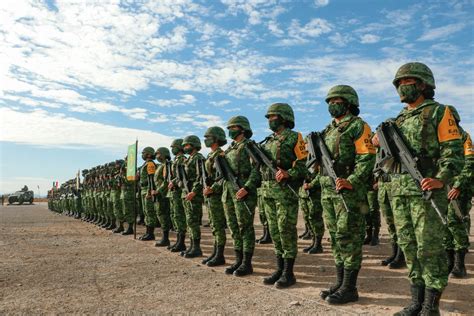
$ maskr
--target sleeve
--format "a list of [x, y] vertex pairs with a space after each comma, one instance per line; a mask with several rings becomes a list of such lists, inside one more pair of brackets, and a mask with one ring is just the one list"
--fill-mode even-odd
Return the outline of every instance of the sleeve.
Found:
[[463, 146], [464, 152], [464, 165], [462, 170], [460, 174], [454, 178], [453, 188], [464, 188], [470, 186], [474, 181], [474, 149], [472, 141], [470, 136], [466, 131], [466, 139]]
[[197, 154], [194, 161], [192, 161], [190, 166], [189, 169], [191, 174], [187, 174], [189, 178], [188, 181], [193, 181], [192, 187], [191, 191], [197, 194], [202, 194], [203, 186], [202, 187], [202, 182], [200, 180], [200, 173], [197, 167], [198, 160], [204, 160], [203, 156], [199, 154]]
[[371, 137], [372, 133], [370, 128], [368, 124], [359, 120], [358, 127], [354, 129], [354, 136], [355, 159], [354, 170], [350, 176], [346, 179], [355, 187], [362, 187], [367, 186], [368, 181], [372, 174], [375, 162], [375, 149], [371, 141]]

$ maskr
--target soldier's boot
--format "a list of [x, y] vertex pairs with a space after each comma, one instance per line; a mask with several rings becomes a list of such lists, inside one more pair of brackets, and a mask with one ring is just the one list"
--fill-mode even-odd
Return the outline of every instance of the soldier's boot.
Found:
[[114, 218], [112, 218], [110, 222], [109, 226], [106, 227], [106, 230], [112, 230], [116, 228], [117, 227], [116, 224], [116, 219]]
[[406, 267], [406, 263], [404, 254], [401, 248], [398, 245], [397, 254], [393, 261], [389, 263], [388, 267], [390, 268], [388, 269], [400, 269]]
[[137, 224], [139, 225], [143, 225], [145, 224], [144, 220], [144, 216], [142, 215], [138, 215], [138, 219]]
[[122, 233], [124, 230], [124, 225], [123, 227], [124, 222], [122, 221], [120, 221], [119, 224], [120, 225], [111, 232], [116, 233]]
[[110, 221], [108, 217], [104, 217], [104, 221], [103, 221], [102, 225], [99, 226], [102, 228], [106, 228], [109, 224], [110, 226]]
[[276, 260], [277, 268], [270, 276], [266, 277], [263, 279], [263, 283], [267, 285], [272, 285], [279, 280], [283, 272], [284, 266], [284, 259], [281, 257], [283, 256], [276, 256]]
[[184, 257], [184, 255], [192, 250], [193, 246], [193, 240], [194, 239], [190, 238], [190, 244], [188, 248], [187, 246], [187, 249], [182, 250], [179, 255]]
[[155, 245], [157, 247], [166, 247], [170, 245], [169, 234], [169, 230], [163, 230], [162, 233], [162, 238], [161, 240], [156, 242]]
[[167, 247], [168, 250], [170, 250], [176, 246], [178, 242], [179, 233], [177, 233], [176, 240], [173, 244], [171, 244], [168, 246]]
[[202, 264], [207, 264], [207, 262], [211, 261], [213, 259], [216, 254], [217, 250], [217, 245], [215, 242], [213, 246], [213, 250], [212, 254], [201, 261]]
[[386, 266], [390, 264], [395, 258], [397, 254], [398, 247], [397, 243], [393, 243], [393, 241], [391, 245], [392, 247], [392, 254], [388, 257], [385, 259], [381, 261], [381, 265], [384, 266]]
[[128, 223], [127, 229], [120, 234], [125, 235], [132, 235], [134, 232], [133, 228], [133, 224], [132, 223]]
[[281, 276], [275, 283], [275, 287], [280, 289], [283, 288], [287, 288], [295, 284], [296, 283], [296, 279], [293, 270], [295, 259], [296, 258], [288, 258], [284, 259], [284, 268], [283, 272]]
[[300, 239], [304, 239], [304, 237], [308, 235], [310, 233], [309, 228], [307, 224], [305, 224], [305, 230], [302, 234], [297, 237]]
[[379, 244], [379, 237], [380, 227], [374, 227], [371, 240], [370, 242], [370, 246], [375, 246]]
[[308, 251], [308, 254], [316, 254], [323, 253], [322, 242], [322, 236], [317, 236], [316, 239], [316, 241], [312, 248]]
[[442, 292], [438, 290], [429, 288], [425, 288], [425, 295], [421, 311], [418, 315], [423, 316], [433, 316], [440, 315], [439, 304], [440, 299], [442, 294]]
[[337, 266], [336, 264], [336, 282], [332, 285], [326, 290], [322, 290], [319, 295], [324, 300], [330, 295], [336, 292], [341, 286], [343, 281], [344, 275], [344, 269], [343, 265]]
[[97, 214], [96, 221], [95, 219], [94, 224], [96, 224], [98, 226], [102, 225], [104, 218], [102, 216], [98, 215]]
[[225, 246], [223, 245], [218, 245], [216, 248], [216, 253], [214, 257], [210, 260], [207, 262], [207, 266], [211, 267], [223, 265], [225, 264], [225, 260], [224, 253]]
[[244, 252], [243, 254], [243, 258], [242, 263], [233, 273], [234, 276], [245, 276], [253, 273], [253, 269], [251, 261], [252, 261], [253, 251], [251, 252]]
[[454, 266], [451, 272], [451, 276], [455, 278], [462, 278], [466, 277], [467, 274], [465, 266], [465, 255], [467, 251], [467, 249], [462, 249], [455, 252]]
[[186, 250], [185, 239], [185, 233], [178, 233], [177, 240], [176, 244], [169, 250], [172, 252], [179, 252], [184, 251]]
[[373, 231], [373, 227], [371, 226], [367, 226], [366, 229], [366, 236], [363, 242], [364, 245], [367, 245], [371, 243], [372, 239]]
[[146, 233], [138, 239], [142, 241], [146, 241], [155, 240], [154, 229], [154, 227], [150, 226], [146, 226]]
[[225, 274], [233, 274], [236, 269], [242, 264], [243, 254], [241, 250], [235, 250], [235, 263], [225, 269]]
[[193, 258], [202, 256], [202, 251], [200, 245], [200, 239], [193, 239], [192, 242], [193, 247], [192, 248], [190, 252], [185, 253], [184, 257], [187, 258]]
[[455, 254], [454, 249], [448, 249], [446, 250], [448, 261], [448, 271], [450, 274], [454, 266], [454, 258]]
[[316, 241], [316, 237], [314, 236], [313, 235], [312, 242], [308, 247], [303, 248], [303, 251], [304, 253], [308, 253], [311, 248], [315, 245]]
[[344, 275], [343, 282], [340, 288], [334, 293], [328, 296], [325, 300], [330, 304], [344, 304], [357, 301], [359, 297], [356, 285], [359, 270], [352, 270], [344, 269]]
[[424, 299], [425, 291], [425, 287], [423, 286], [411, 284], [410, 288], [411, 294], [411, 303], [405, 307], [400, 311], [394, 314], [394, 316], [414, 316], [418, 315], [422, 308], [422, 306]]
[[81, 218], [81, 214], [78, 212], [76, 212], [74, 218], [76, 219], [80, 219]]
[[263, 228], [263, 234], [261, 238], [256, 242], [259, 244], [270, 244], [272, 243], [272, 239], [269, 230], [268, 225], [264, 225]]

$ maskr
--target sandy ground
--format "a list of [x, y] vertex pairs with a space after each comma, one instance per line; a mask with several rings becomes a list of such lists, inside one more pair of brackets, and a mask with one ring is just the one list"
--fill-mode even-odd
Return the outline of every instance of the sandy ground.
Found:
[[[375, 247], [364, 246], [364, 261], [358, 284], [360, 299], [356, 304], [341, 306], [331, 306], [319, 299], [318, 293], [333, 281], [335, 272], [328, 242], [324, 242], [325, 253], [317, 255], [308, 255], [301, 252], [310, 241], [299, 241], [300, 252], [295, 267], [298, 284], [289, 289], [279, 290], [262, 284], [262, 277], [270, 273], [275, 265], [272, 245], [257, 245], [254, 261], [255, 274], [242, 278], [224, 275], [224, 267], [210, 268], [201, 264], [202, 258], [185, 259], [164, 249], [154, 247], [154, 242], [141, 242], [129, 236], [116, 235], [85, 222], [50, 212], [43, 202], [35, 205], [11, 206], [0, 206], [0, 315], [21, 314], [118, 314], [122, 315], [137, 314], [266, 314], [331, 315], [353, 314], [382, 315], [393, 314], [409, 301], [407, 270], [390, 270], [379, 263], [389, 252], [386, 230], [383, 225], [381, 244]], [[471, 252], [467, 257], [468, 279], [452, 279], [443, 296], [441, 306], [445, 314], [474, 314], [474, 257]], [[211, 252], [212, 239], [208, 228], [203, 228], [203, 250], [205, 255]], [[232, 247], [226, 248], [227, 263], [233, 263]], [[299, 231], [303, 231], [303, 220], [299, 219]], [[261, 226], [256, 224], [258, 237], [261, 232]], [[139, 233], [144, 232], [144, 227], [139, 227]], [[232, 242], [228, 233], [228, 245]]]

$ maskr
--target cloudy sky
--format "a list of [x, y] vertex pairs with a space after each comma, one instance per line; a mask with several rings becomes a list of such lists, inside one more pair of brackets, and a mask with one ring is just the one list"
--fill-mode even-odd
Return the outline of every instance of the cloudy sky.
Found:
[[293, 106], [296, 116], [296, 129], [304, 133], [321, 129], [330, 121], [324, 99], [327, 89], [336, 84], [349, 84], [359, 92], [362, 117], [374, 128], [381, 120], [397, 114], [401, 107], [391, 82], [397, 68], [407, 61], [420, 61], [430, 65], [437, 80], [436, 100], [457, 106], [462, 116], [462, 124], [471, 134], [474, 130], [473, 103], [474, 99], [473, 0], [430, 1], [330, 0], [295, 1], [251, 0], [190, 1], [186, 0], [134, 1], [41, 1], [1, 0], [0, 7], [0, 194], [13, 191], [26, 184], [43, 194], [54, 180], [63, 181], [73, 177], [77, 170], [125, 157], [127, 145], [138, 139], [140, 146], [168, 146], [173, 138], [194, 134], [202, 136], [207, 127], [215, 125], [223, 126], [232, 115], [248, 115], [257, 141], [269, 133], [264, 115], [266, 108], [273, 102], [287, 102]]

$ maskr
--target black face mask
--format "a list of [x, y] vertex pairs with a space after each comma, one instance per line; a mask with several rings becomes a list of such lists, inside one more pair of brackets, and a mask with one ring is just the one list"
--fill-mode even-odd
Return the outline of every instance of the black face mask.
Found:
[[348, 106], [344, 103], [329, 103], [329, 107], [328, 108], [330, 115], [334, 118], [340, 117], [344, 115], [347, 111], [348, 110]]
[[281, 127], [284, 123], [284, 121], [280, 118], [276, 118], [278, 119], [270, 120], [269, 123], [269, 127], [273, 132], [277, 132]]

